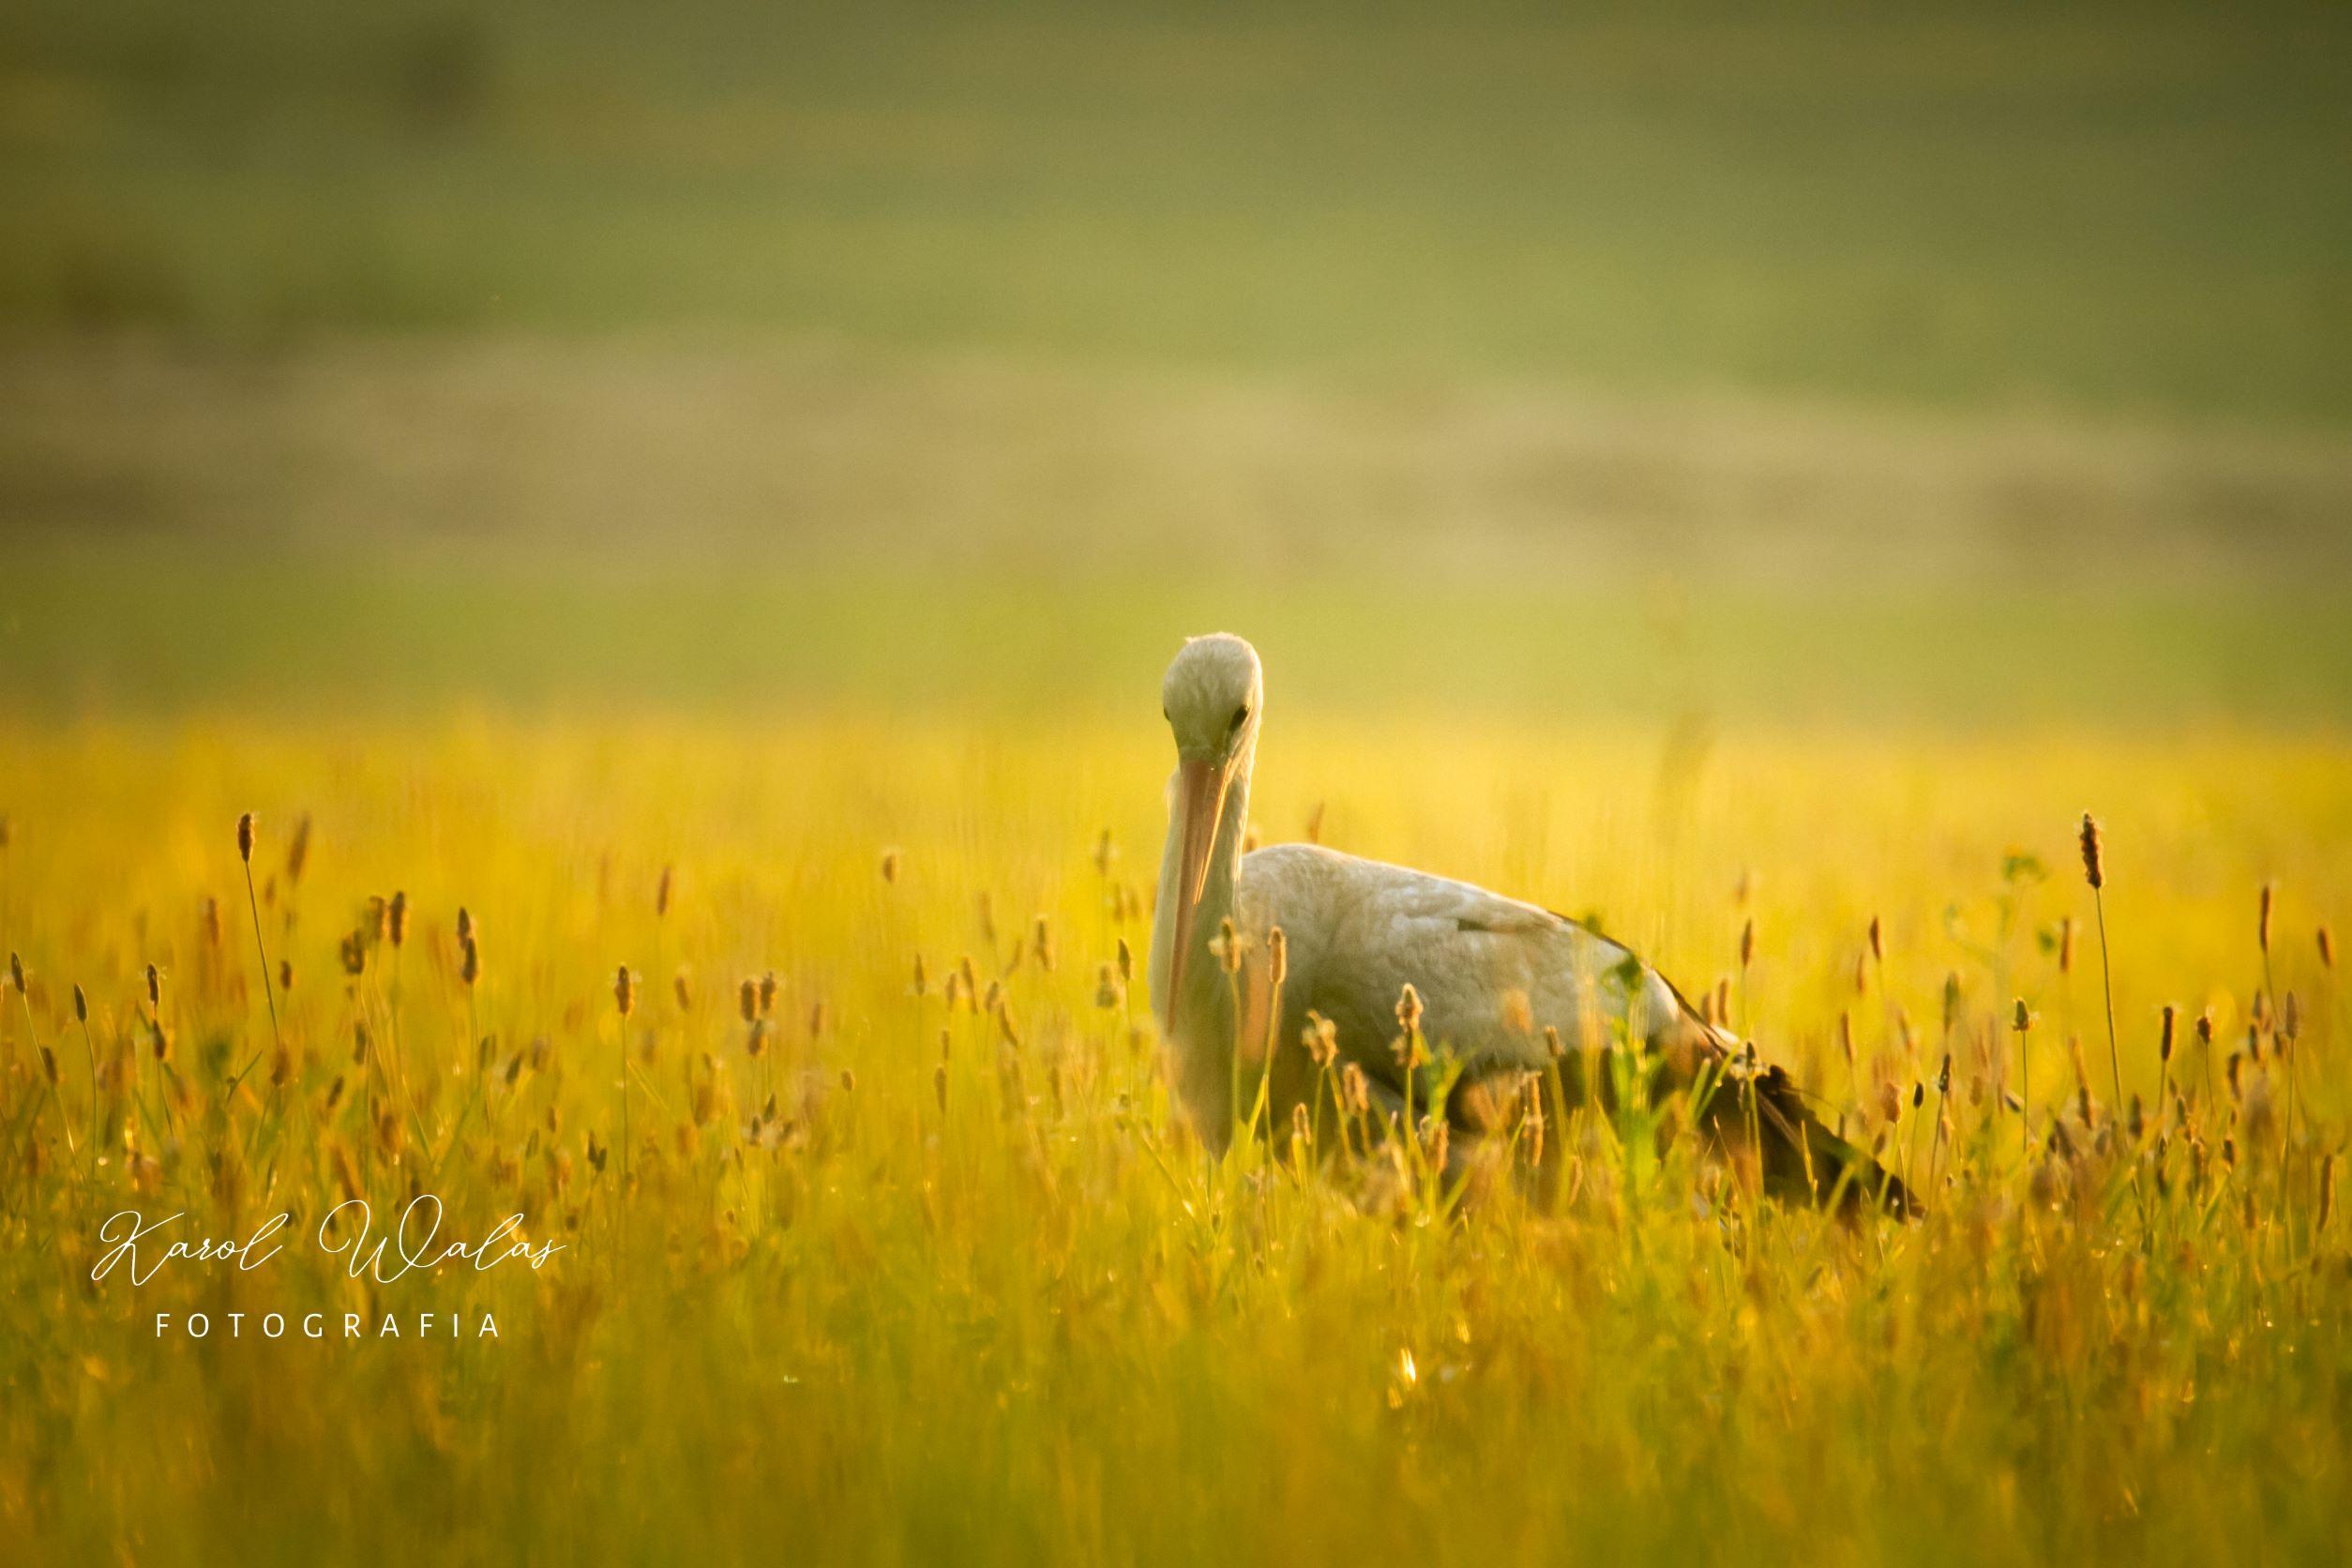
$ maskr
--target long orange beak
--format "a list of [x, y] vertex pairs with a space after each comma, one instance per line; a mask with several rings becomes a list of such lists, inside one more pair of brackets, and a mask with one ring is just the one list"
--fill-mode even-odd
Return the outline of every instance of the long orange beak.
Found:
[[1229, 777], [1229, 770], [1221, 764], [1187, 760], [1180, 762], [1178, 802], [1181, 840], [1178, 896], [1168, 1001], [1167, 1026], [1172, 1031], [1193, 933], [1195, 918], [1209, 860], [1219, 834]]

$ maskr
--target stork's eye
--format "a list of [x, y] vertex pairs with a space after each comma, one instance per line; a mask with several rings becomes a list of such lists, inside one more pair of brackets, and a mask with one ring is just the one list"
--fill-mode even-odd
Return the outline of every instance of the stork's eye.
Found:
[[1248, 707], [1244, 705], [1236, 709], [1229, 724], [1229, 733], [1237, 732], [1248, 717]]

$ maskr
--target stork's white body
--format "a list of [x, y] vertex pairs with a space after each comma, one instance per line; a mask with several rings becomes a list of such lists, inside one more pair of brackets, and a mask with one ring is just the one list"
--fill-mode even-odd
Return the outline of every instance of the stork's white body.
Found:
[[[1403, 1099], [1396, 1004], [1410, 982], [1425, 1006], [1420, 1032], [1433, 1053], [1459, 1066], [1463, 1082], [1540, 1069], [1547, 1060], [1546, 1026], [1570, 1048], [1663, 1044], [1707, 1031], [1668, 984], [1615, 942], [1548, 911], [1465, 882], [1299, 843], [1243, 852], [1262, 688], [1254, 652], [1237, 639], [1219, 637], [1186, 645], [1196, 680], [1183, 658], [1171, 671], [1167, 694], [1171, 725], [1186, 724], [1206, 738], [1191, 746], [1179, 730], [1180, 769], [1170, 780], [1170, 828], [1160, 876], [1150, 972], [1153, 1009], [1164, 1024], [1171, 1079], [1190, 1122], [1211, 1149], [1222, 1150], [1249, 1105], [1270, 1049], [1275, 1120], [1313, 1089], [1301, 1037], [1311, 1012], [1332, 1022], [1341, 1056], [1364, 1068], [1377, 1098]], [[1277, 989], [1268, 971], [1268, 932], [1279, 927], [1287, 944], [1287, 975]], [[1237, 969], [1213, 949], [1229, 920], [1239, 943]], [[1214, 733], [1232, 704], [1243, 714], [1229, 740]], [[1205, 809], [1215, 813], [1213, 833], [1187, 819]], [[1234, 1107], [1236, 1076], [1248, 1080], [1243, 1105]]]
[[[1576, 1101], [1583, 1085], [1612, 1102], [1614, 1073], [1601, 1071], [1597, 1054], [1621, 1045], [1639, 1051], [1646, 1088], [1666, 1093], [1699, 1085], [1693, 1116], [1713, 1148], [1746, 1147], [1765, 1184], [1778, 1191], [1914, 1211], [1904, 1185], [1820, 1122], [1786, 1074], [1695, 1013], [1667, 982], [1613, 941], [1545, 910], [1456, 881], [1300, 844], [1243, 852], [1264, 692], [1259, 657], [1245, 641], [1224, 634], [1189, 641], [1167, 671], [1162, 699], [1177, 751], [1148, 976], [1178, 1100], [1205, 1144], [1220, 1153], [1252, 1117], [1261, 1075], [1270, 1091], [1270, 1127], [1323, 1093], [1302, 1039], [1313, 1014], [1329, 1022], [1339, 1058], [1360, 1069], [1381, 1124], [1398, 1108], [1439, 1115], [1470, 1134], [1499, 1130], [1528, 1075], [1547, 1065], [1554, 1039], [1578, 1061], [1551, 1079], [1553, 1093]], [[1397, 1005], [1408, 984], [1419, 997], [1418, 1036], [1430, 1065], [1412, 1068]], [[1288, 960], [1277, 977], [1270, 948], [1279, 928]]]
[[[1546, 1026], [1568, 1048], [1595, 1049], [1630, 1041], [1651, 1046], [1702, 1027], [1668, 984], [1618, 943], [1541, 908], [1457, 881], [1302, 843], [1264, 848], [1243, 857], [1218, 918], [1231, 918], [1241, 948], [1239, 972], [1229, 977], [1214, 954], [1187, 968], [1185, 995], [1177, 1000], [1168, 1044], [1171, 1076], [1189, 1119], [1212, 1149], [1222, 1149], [1236, 1120], [1229, 1101], [1237, 1054], [1251, 1096], [1268, 1049], [1274, 1050], [1274, 1112], [1313, 1092], [1302, 1037], [1312, 1013], [1332, 1021], [1343, 1058], [1364, 1067], [1377, 1097], [1401, 1099], [1396, 1008], [1405, 985], [1413, 985], [1423, 1003], [1422, 1036], [1468, 1083], [1540, 1070], [1547, 1061]], [[1277, 997], [1267, 970], [1267, 933], [1277, 927], [1286, 935], [1287, 972]], [[1154, 962], [1154, 1003], [1167, 1015], [1163, 965]], [[1425, 1085], [1415, 1097], [1425, 1109], [1430, 1104]]]

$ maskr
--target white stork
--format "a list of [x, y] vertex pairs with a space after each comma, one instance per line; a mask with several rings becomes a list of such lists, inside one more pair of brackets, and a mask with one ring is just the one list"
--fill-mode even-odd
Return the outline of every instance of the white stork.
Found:
[[[1223, 633], [1189, 640], [1166, 671], [1162, 700], [1177, 749], [1148, 974], [1177, 1096], [1206, 1146], [1220, 1154], [1244, 1125], [1278, 1126], [1324, 1091], [1302, 1037], [1314, 1028], [1364, 1075], [1376, 1118], [1444, 1116], [1454, 1160], [1503, 1125], [1531, 1072], [1573, 1106], [1594, 1091], [1613, 1108], [1619, 1070], [1636, 1061], [1653, 1096], [1693, 1089], [1696, 1123], [1717, 1150], [1750, 1149], [1768, 1190], [1912, 1211], [1903, 1184], [1821, 1123], [1780, 1067], [1760, 1065], [1752, 1048], [1701, 1018], [1663, 977], [1617, 942], [1544, 909], [1452, 880], [1299, 843], [1244, 852], [1249, 791], [1264, 699], [1260, 659], [1246, 641]], [[1412, 1052], [1398, 1007], [1410, 985], [1418, 998], [1421, 1053]], [[1609, 1048], [1630, 1042], [1639, 1050], [1613, 1059]]]

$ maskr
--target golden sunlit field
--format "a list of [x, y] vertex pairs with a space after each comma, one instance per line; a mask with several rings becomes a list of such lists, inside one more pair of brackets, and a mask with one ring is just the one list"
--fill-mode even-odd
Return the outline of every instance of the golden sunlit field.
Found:
[[[2352, 1119], [2352, 9], [2299, 0], [1670, 4], [716, 0], [16, 1], [0, 12], [0, 1565], [641, 1564], [2340, 1564], [2352, 1551], [2352, 1231], [2334, 1207]], [[1319, 944], [1373, 901], [1335, 896], [1242, 958], [1364, 1038], [1278, 1040], [1318, 1111], [1216, 1159], [1172, 1098], [1147, 974], [1176, 739], [1196, 826], [1258, 743], [1251, 826], [1521, 896], [1623, 942], [1772, 1066], [1772, 1130], [1839, 1131], [1922, 1199], [1916, 1220], [1759, 1196], [1720, 1102], [1629, 1092], [1693, 1068], [1681, 1026], [1653, 1073], [1608, 1057], [1622, 1110], [1574, 1110], [1535, 1029], [1591, 942], [1538, 916], [1423, 921], [1442, 951], [1530, 955], [1527, 989], [1407, 943]], [[1410, 1125], [1414, 1009], [1452, 978], [1508, 1039], [1481, 1064], [1497, 1117]], [[1196, 862], [1187, 1093], [1222, 1076], [1224, 925]], [[1393, 1139], [1363, 1115], [1388, 1055], [1392, 1004], [1408, 1069]], [[1222, 643], [1169, 701], [1161, 677], [1189, 634], [1244, 635], [1264, 671]], [[2090, 812], [2103, 834], [2097, 897], [2076, 836]]]
[[[2345, 1122], [2345, 996], [2317, 936], [2352, 878], [2352, 774], [2342, 744], [2209, 730], [2179, 741], [1789, 732], [1668, 747], [1629, 726], [1549, 737], [1524, 724], [1430, 725], [1272, 717], [1259, 827], [1432, 867], [1593, 914], [1696, 990], [1725, 978], [1736, 1020], [1912, 1175], [1931, 1215], [1850, 1224], [1753, 1198], [1691, 1155], [1574, 1122], [1571, 1196], [1542, 1205], [1503, 1185], [1474, 1205], [1285, 1144], [1210, 1165], [1170, 1112], [1147, 1006], [1117, 964], [1145, 943], [1164, 741], [1139, 722], [853, 718], [13, 725], [0, 916], [23, 972], [7, 992], [0, 1523], [49, 1560], [621, 1558], [672, 1560], [2328, 1560], [2344, 1551], [2347, 1232], [2330, 1206]], [[549, 1259], [358, 1280], [309, 1234], [349, 1197], [385, 1215], [417, 1190], [445, 1199], [445, 1244], [514, 1214]], [[101, 1221], [126, 1208], [224, 1240], [291, 1210], [284, 1251], [254, 1267], [140, 1255], [96, 1285]], [[2073, 843], [2080, 807], [2103, 819], [2124, 1109], [2113, 1101], [2094, 910]], [[251, 875], [265, 975], [234, 824], [258, 812]], [[2266, 954], [2257, 890], [2277, 879]]]

